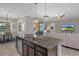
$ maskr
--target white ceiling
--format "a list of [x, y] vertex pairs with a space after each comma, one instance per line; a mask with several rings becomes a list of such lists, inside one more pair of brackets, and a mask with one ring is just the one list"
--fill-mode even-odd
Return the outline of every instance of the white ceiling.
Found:
[[[12, 19], [15, 18], [22, 16], [29, 16], [34, 18], [34, 7], [35, 7], [34, 3], [0, 3], [0, 18], [6, 18], [7, 17], [6, 14], [8, 13], [8, 17]], [[65, 14], [64, 20], [65, 19], [74, 19], [72, 18], [76, 19], [74, 18], [79, 18], [79, 3], [47, 3], [47, 14], [50, 18], [51, 20], [55, 20], [56, 18], [55, 19], [57, 13], [58, 14], [63, 14], [61, 13]], [[45, 4], [43, 3], [39, 3], [41, 4], [37, 4], [37, 17], [39, 18], [43, 18], [43, 17], [45, 13]], [[10, 12], [7, 11], [9, 10]]]

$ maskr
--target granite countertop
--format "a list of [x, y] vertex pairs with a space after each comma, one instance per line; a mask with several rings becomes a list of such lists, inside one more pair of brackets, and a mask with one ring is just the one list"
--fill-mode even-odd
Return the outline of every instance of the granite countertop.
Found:
[[33, 41], [33, 36], [28, 36], [31, 37], [27, 39], [27, 37], [24, 38], [24, 40], [27, 40], [33, 43], [43, 47], [49, 49], [51, 49], [58, 45], [60, 43], [64, 41], [61, 39], [56, 38], [47, 36], [43, 36], [38, 38], [34, 38], [34, 39]]
[[37, 44], [43, 47], [50, 49], [52, 49], [53, 48], [64, 40], [55, 38], [52, 37], [45, 36], [41, 38], [43, 40], [38, 41]]

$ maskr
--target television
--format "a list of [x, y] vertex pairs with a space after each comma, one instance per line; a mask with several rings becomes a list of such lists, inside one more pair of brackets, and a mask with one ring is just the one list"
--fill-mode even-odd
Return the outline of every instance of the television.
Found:
[[75, 29], [75, 25], [73, 24], [63, 24], [62, 26], [62, 30], [65, 31], [74, 31]]

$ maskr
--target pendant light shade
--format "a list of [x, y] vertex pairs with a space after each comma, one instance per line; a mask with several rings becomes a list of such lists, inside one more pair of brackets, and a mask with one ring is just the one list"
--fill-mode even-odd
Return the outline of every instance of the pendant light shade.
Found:
[[38, 20], [37, 15], [37, 3], [33, 3], [35, 4], [35, 15], [34, 20]]
[[34, 18], [34, 23], [38, 23], [38, 21], [39, 23], [38, 18]]
[[49, 17], [48, 16], [44, 16], [44, 20], [47, 21], [48, 21]]
[[39, 23], [38, 19], [34, 19], [34, 23]]
[[9, 18], [9, 13], [13, 12], [10, 10], [8, 10], [6, 14], [6, 20], [8, 21], [10, 17]]
[[48, 21], [49, 18], [46, 13], [47, 13], [47, 9], [46, 0], [45, 2], [45, 13], [44, 20], [47, 21]]

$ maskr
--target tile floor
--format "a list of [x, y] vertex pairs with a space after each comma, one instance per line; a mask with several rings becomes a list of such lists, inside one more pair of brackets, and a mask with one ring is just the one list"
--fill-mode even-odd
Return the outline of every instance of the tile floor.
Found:
[[62, 47], [62, 54], [61, 52], [62, 56], [79, 56], [79, 51], [71, 49], [68, 48]]
[[[0, 44], [0, 56], [20, 56], [15, 47], [15, 41], [11, 42], [2, 44]], [[63, 47], [62, 48], [62, 56], [79, 56], [79, 51], [78, 51], [71, 49]]]
[[15, 47], [15, 42], [14, 41], [12, 42], [0, 44], [0, 56], [20, 56]]

